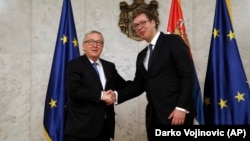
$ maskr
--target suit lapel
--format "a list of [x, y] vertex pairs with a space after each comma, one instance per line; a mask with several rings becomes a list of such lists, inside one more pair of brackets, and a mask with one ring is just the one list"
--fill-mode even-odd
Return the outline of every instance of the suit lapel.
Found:
[[148, 70], [150, 70], [150, 69], [153, 65], [155, 62], [155, 60], [159, 51], [161, 46], [162, 46], [162, 41], [163, 33], [160, 33], [160, 36], [158, 38], [153, 51], [151, 58], [151, 64], [149, 66]]
[[101, 81], [99, 77], [94, 68], [89, 60], [85, 54], [83, 57], [86, 66], [85, 68], [88, 70], [85, 70], [90, 72], [90, 73], [101, 87], [102, 87]]

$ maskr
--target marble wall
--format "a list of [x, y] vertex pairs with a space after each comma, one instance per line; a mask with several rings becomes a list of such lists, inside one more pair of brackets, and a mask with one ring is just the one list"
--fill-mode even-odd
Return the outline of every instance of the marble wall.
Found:
[[[62, 4], [62, 0], [0, 0], [0, 7], [0, 90], [0, 141], [44, 141], [43, 132], [43, 119], [44, 103], [55, 45], [61, 12]], [[119, 14], [120, 13], [119, 4], [122, 0], [71, 0], [79, 42], [82, 42], [82, 38], [85, 32], [94, 29], [101, 31], [105, 37], [105, 48], [103, 52], [102, 57], [115, 63], [120, 74], [127, 79], [133, 79], [135, 70], [135, 62], [137, 53], [147, 44], [143, 41], [139, 42], [131, 39], [121, 32], [118, 26]], [[188, 35], [191, 46], [201, 88], [203, 90], [205, 77], [213, 23], [215, 7], [215, 0], [182, 0], [182, 6]], [[145, 106], [147, 102], [144, 94], [139, 97], [135, 98], [115, 107], [116, 113], [116, 141], [146, 141], [145, 124]], [[250, 31], [249, 25], [250, 21], [250, 15], [246, 13], [250, 11], [250, 0], [232, 0], [233, 20], [233, 24], [238, 46], [248, 79], [250, 79], [250, 41], [248, 35]], [[171, 0], [158, 0], [159, 6], [158, 12], [161, 24], [158, 28], [165, 33], [168, 20]], [[132, 4], [133, 0], [126, 0], [127, 4]], [[150, 0], [144, 0], [148, 4]]]

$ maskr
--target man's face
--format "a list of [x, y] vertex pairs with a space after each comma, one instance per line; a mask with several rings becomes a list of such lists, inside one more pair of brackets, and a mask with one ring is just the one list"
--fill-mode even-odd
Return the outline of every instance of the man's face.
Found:
[[153, 38], [155, 30], [155, 21], [153, 20], [150, 21], [146, 16], [145, 14], [140, 14], [140, 15], [136, 17], [133, 21], [133, 25], [136, 32], [139, 37], [140, 35], [140, 37], [148, 42], [150, 42]]
[[83, 43], [83, 49], [85, 53], [88, 57], [89, 58], [93, 61], [96, 61], [100, 56], [102, 52], [103, 48], [104, 45], [102, 36], [96, 33], [91, 33], [93, 34], [88, 35], [84, 42]]

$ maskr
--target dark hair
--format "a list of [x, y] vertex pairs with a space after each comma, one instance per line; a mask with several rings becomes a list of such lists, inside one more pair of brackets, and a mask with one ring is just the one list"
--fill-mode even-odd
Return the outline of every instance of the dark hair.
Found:
[[158, 28], [159, 23], [156, 22], [157, 21], [157, 17], [154, 16], [151, 11], [150, 11], [146, 9], [141, 9], [133, 13], [132, 18], [133, 20], [138, 16], [142, 14], [145, 14], [149, 21], [155, 20], [153, 21], [155, 21], [156, 25], [157, 26], [155, 26], [157, 30]]

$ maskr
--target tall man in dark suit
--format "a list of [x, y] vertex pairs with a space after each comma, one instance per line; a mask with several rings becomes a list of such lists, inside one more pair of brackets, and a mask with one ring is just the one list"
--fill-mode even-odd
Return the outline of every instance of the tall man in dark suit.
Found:
[[[148, 141], [159, 141], [158, 139], [154, 139], [155, 133], [155, 128], [161, 128], [165, 129], [170, 125], [174, 125], [193, 124], [193, 120], [196, 113], [195, 110], [195, 106], [192, 95], [192, 91], [194, 83], [194, 65], [187, 46], [180, 36], [176, 35], [168, 35], [158, 31], [158, 25], [156, 24], [155, 17], [149, 11], [141, 10], [133, 15], [133, 25], [136, 32], [140, 37], [146, 41], [149, 45], [140, 52], [137, 57], [135, 78], [132, 85], [131, 85], [125, 89], [117, 90], [118, 94], [118, 103], [120, 103], [137, 96], [141, 94], [145, 91], [148, 102], [146, 109], [146, 125]], [[152, 53], [150, 53], [150, 48], [152, 48]]]
[[115, 124], [115, 116], [114, 107], [113, 103], [115, 99], [109, 92], [104, 90], [112, 90], [121, 88], [126, 85], [126, 81], [119, 75], [116, 69], [114, 64], [105, 60], [101, 59], [100, 56], [104, 46], [104, 37], [100, 32], [96, 31], [91, 31], [85, 35], [83, 45], [83, 49], [85, 54], [69, 62], [67, 70], [66, 79], [66, 83], [67, 93], [70, 101], [66, 123], [65, 132], [67, 141], [110, 141], [110, 138], [114, 138]]

